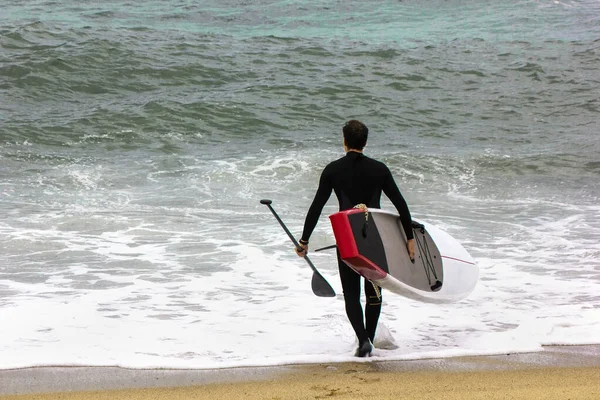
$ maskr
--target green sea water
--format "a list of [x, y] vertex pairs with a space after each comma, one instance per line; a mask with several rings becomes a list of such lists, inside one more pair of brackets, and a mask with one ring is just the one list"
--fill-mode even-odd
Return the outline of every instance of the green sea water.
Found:
[[[482, 289], [471, 306], [502, 301], [513, 309], [473, 315], [471, 322], [483, 322], [482, 332], [496, 332], [495, 320], [518, 326], [520, 316], [544, 308], [535, 301], [547, 298], [549, 310], [567, 304], [574, 309], [559, 316], [569, 323], [599, 307], [600, 257], [600, 3], [596, 1], [275, 1], [102, 1], [7, 1], [0, 14], [0, 306], [26, 306], [31, 299], [50, 298], [66, 303], [97, 290], [107, 295], [141, 280], [151, 286], [100, 309], [125, 309], [154, 290], [172, 297], [171, 286], [192, 277], [213, 277], [224, 292], [203, 288], [206, 304], [222, 295], [241, 296], [245, 301], [295, 285], [272, 278], [258, 282], [239, 265], [293, 267], [292, 261], [280, 254], [288, 242], [257, 200], [271, 197], [294, 232], [299, 232], [323, 166], [342, 154], [341, 127], [350, 117], [363, 120], [371, 130], [366, 154], [388, 163], [414, 215], [443, 227], [466, 247], [482, 269]], [[312, 239], [318, 246], [331, 244], [331, 233], [324, 215]], [[175, 320], [179, 306], [161, 297], [150, 308]], [[325, 273], [335, 273], [335, 260], [324, 254], [318, 264]], [[556, 294], [561, 285], [542, 279], [557, 279], [573, 292]], [[217, 313], [193, 317], [217, 324]], [[218, 282], [219, 272], [241, 271]], [[238, 288], [235, 277], [246, 276], [246, 287]], [[332, 197], [323, 214], [337, 210]], [[517, 293], [525, 284], [532, 289], [525, 294]]]

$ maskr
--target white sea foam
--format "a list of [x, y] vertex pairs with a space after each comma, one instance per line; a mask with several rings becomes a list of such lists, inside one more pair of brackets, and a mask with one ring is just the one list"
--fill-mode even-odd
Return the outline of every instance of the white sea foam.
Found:
[[[188, 273], [175, 275], [165, 280], [163, 272], [121, 276], [97, 273], [93, 279], [126, 284], [105, 289], [75, 289], [63, 294], [57, 287], [66, 282], [64, 277], [55, 276], [43, 284], [17, 283], [3, 279], [0, 284], [21, 294], [2, 310], [3, 330], [0, 334], [3, 369], [37, 365], [116, 365], [137, 368], [160, 367], [183, 368], [207, 368], [246, 365], [273, 365], [287, 363], [352, 361], [354, 336], [344, 316], [342, 298], [324, 299], [313, 297], [309, 289], [310, 270], [287, 252], [266, 253], [256, 246], [222, 240], [219, 245], [238, 255], [238, 260], [231, 265], [231, 271], [216, 272], [207, 277]], [[423, 304], [386, 294], [382, 318], [400, 347], [395, 350], [376, 350], [372, 360], [398, 360], [539, 350], [543, 344], [566, 344], [597, 343], [600, 324], [600, 309], [573, 300], [573, 296], [596, 296], [598, 284], [581, 281], [563, 281], [549, 276], [535, 277], [512, 268], [489, 273], [495, 266], [493, 261], [480, 260], [483, 276], [487, 278], [466, 302], [441, 307]], [[339, 293], [340, 289], [335, 274], [323, 272]], [[126, 254], [123, 248], [117, 246], [112, 253]], [[89, 270], [79, 269], [79, 276], [89, 274]]]

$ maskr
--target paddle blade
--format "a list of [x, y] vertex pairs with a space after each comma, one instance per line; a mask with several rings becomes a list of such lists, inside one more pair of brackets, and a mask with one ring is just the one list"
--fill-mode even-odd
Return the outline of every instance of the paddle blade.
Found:
[[312, 278], [311, 286], [314, 294], [319, 297], [334, 297], [337, 295], [333, 289], [329, 284], [318, 272], [314, 272]]

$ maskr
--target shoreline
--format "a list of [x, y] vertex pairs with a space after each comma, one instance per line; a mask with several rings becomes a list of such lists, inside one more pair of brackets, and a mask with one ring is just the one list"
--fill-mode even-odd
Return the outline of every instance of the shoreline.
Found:
[[[551, 384], [552, 379], [562, 382], [573, 383], [573, 388], [586, 388], [579, 394], [569, 393], [570, 398], [600, 398], [600, 345], [582, 346], [546, 346], [540, 352], [489, 356], [475, 356], [404, 361], [382, 361], [350, 363], [328, 363], [199, 370], [148, 369], [130, 369], [115, 367], [38, 367], [8, 370], [0, 370], [0, 400], [33, 398], [40, 399], [50, 399], [61, 393], [61, 398], [78, 399], [99, 399], [108, 394], [118, 399], [119, 393], [130, 399], [136, 393], [151, 397], [150, 393], [189, 393], [178, 398], [208, 398], [221, 396], [225, 398], [247, 398], [248, 389], [262, 399], [268, 393], [280, 392], [279, 398], [320, 398], [308, 396], [308, 392], [315, 392], [314, 388], [337, 387], [342, 384], [356, 392], [369, 387], [381, 393], [387, 390], [394, 396], [418, 396], [420, 392], [410, 393], [397, 391], [415, 388], [413, 384], [407, 385], [388, 384], [397, 381], [421, 382], [427, 390], [433, 390], [428, 381], [445, 382], [448, 391], [455, 383], [473, 380], [470, 387], [476, 387], [479, 381], [485, 388], [491, 382], [502, 387], [498, 382], [513, 382], [517, 388], [520, 377], [526, 377], [522, 383], [528, 387], [536, 382]], [[292, 397], [299, 392], [303, 393], [309, 397]], [[246, 395], [236, 397], [237, 390], [241, 390]], [[332, 392], [339, 398], [341, 388]], [[372, 385], [365, 386], [367, 376]], [[286, 393], [287, 389], [293, 389], [293, 393]], [[210, 397], [200, 397], [211, 392]]]

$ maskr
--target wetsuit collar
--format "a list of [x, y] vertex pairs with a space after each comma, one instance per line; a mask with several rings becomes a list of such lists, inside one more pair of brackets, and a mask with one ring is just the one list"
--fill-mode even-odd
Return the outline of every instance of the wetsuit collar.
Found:
[[349, 151], [346, 153], [346, 157], [356, 158], [364, 155], [362, 152], [350, 151]]

